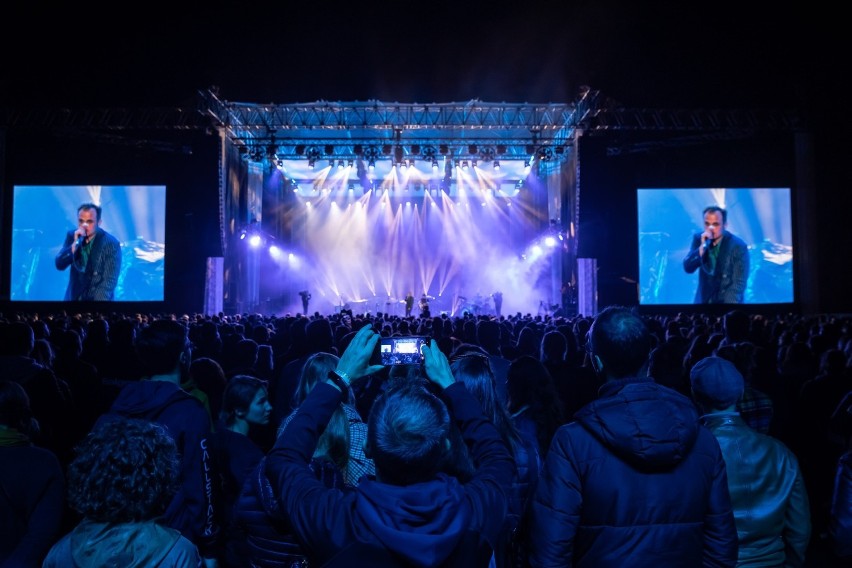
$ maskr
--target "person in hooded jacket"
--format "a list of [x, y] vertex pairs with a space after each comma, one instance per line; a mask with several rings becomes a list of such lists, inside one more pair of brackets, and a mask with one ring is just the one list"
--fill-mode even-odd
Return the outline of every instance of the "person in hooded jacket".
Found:
[[607, 378], [596, 399], [577, 412], [572, 423], [561, 426], [553, 437], [529, 511], [528, 550], [531, 566], [568, 566], [601, 568], [612, 566], [685, 567], [736, 566], [738, 542], [723, 456], [714, 435], [700, 423], [696, 408], [690, 399], [653, 381], [645, 372], [652, 343], [650, 332], [641, 317], [623, 306], [610, 306], [598, 314], [591, 327], [587, 344], [594, 369]]
[[50, 547], [62, 533], [65, 508], [65, 478], [61, 464], [54, 453], [44, 448], [37, 447], [32, 441], [38, 430], [39, 424], [32, 414], [28, 395], [21, 385], [9, 380], [0, 380], [0, 568], [35, 568], [40, 566]]
[[82, 520], [72, 531], [53, 545], [41, 568], [96, 568], [111, 567], [132, 568], [162, 567], [177, 568], [201, 568], [202, 561], [196, 546], [174, 529], [162, 525], [158, 517], [166, 508], [175, 490], [180, 472], [177, 450], [174, 440], [163, 427], [145, 420], [121, 418], [100, 423], [79, 446], [78, 454], [68, 468], [68, 500], [71, 507], [82, 515]]
[[179, 531], [199, 548], [207, 566], [216, 566], [221, 552], [217, 508], [219, 497], [214, 490], [217, 473], [211, 450], [212, 421], [209, 413], [200, 400], [182, 389], [180, 385], [191, 363], [191, 349], [186, 326], [179, 321], [159, 318], [140, 330], [135, 346], [146, 373], [146, 379], [126, 384], [122, 389], [108, 412], [99, 417], [95, 427], [106, 421], [119, 417], [145, 419], [162, 425], [175, 438], [181, 458], [180, 486], [164, 513], [165, 524]]
[[[375, 401], [369, 414], [367, 453], [375, 461], [376, 477], [362, 479], [357, 488], [344, 492], [327, 488], [313, 475], [308, 467], [320, 432], [348, 390], [349, 380], [379, 371], [381, 366], [368, 363], [380, 337], [367, 324], [358, 331], [329, 376], [331, 383], [316, 384], [267, 457], [267, 475], [312, 565], [337, 566], [444, 566], [487, 567], [502, 531], [508, 510], [508, 494], [515, 466], [506, 444], [463, 383], [455, 381], [446, 357], [434, 341], [422, 348], [427, 379], [441, 389], [440, 399], [415, 380], [388, 391]], [[441, 472], [448, 449], [451, 416], [456, 420], [478, 470], [465, 482]]]

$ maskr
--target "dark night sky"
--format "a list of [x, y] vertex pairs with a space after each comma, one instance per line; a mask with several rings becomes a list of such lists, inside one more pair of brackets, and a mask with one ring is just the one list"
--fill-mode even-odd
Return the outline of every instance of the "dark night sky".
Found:
[[[0, 45], [0, 107], [124, 107], [195, 106], [197, 91], [216, 86], [223, 101], [254, 103], [305, 103], [323, 100], [437, 103], [470, 101], [524, 103], [571, 102], [584, 84], [629, 108], [746, 109], [794, 109], [805, 115], [813, 132], [820, 227], [842, 227], [848, 216], [838, 204], [851, 204], [848, 131], [852, 125], [845, 107], [852, 38], [841, 15], [810, 4], [780, 5], [761, 10], [746, 2], [678, 3], [584, 0], [556, 2], [476, 3], [454, 2], [404, 3], [383, 1], [354, 3], [232, 2], [117, 5], [110, 9], [86, 7], [84, 3], [17, 3], [2, 7]], [[823, 239], [823, 261], [829, 265], [846, 262], [840, 251], [848, 250], [848, 230], [839, 230]]]
[[377, 2], [334, 6], [330, 3], [217, 3], [191, 8], [174, 3], [165, 10], [146, 3], [119, 10], [85, 9], [78, 3], [46, 7], [37, 2], [14, 8], [18, 13], [5, 18], [9, 33], [0, 37], [3, 81], [0, 103], [7, 105], [148, 106], [179, 104], [193, 98], [196, 90], [218, 85], [222, 98], [233, 101], [287, 103], [316, 101], [451, 102], [478, 99], [487, 102], [564, 102], [573, 100], [579, 86], [588, 85], [630, 107], [734, 107], [807, 105], [840, 87], [836, 74], [846, 32], [834, 34], [826, 27], [841, 27], [829, 14], [817, 16], [778, 9], [761, 13], [745, 13], [742, 3], [701, 8], [689, 2], [663, 9], [646, 3], [603, 0], [577, 2], [524, 2], [511, 5], [459, 2], [416, 4]]

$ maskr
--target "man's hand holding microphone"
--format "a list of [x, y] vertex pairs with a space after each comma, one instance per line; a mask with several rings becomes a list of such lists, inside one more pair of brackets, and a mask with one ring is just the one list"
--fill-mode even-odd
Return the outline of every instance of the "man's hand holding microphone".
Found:
[[708, 228], [701, 234], [701, 244], [699, 252], [702, 255], [710, 249], [714, 242], [716, 238], [712, 229]]
[[82, 247], [88, 237], [88, 232], [87, 227], [84, 223], [83, 225], [81, 225], [75, 230], [74, 235], [75, 240], [72, 244], [71, 249], [72, 254], [76, 253], [79, 248]]

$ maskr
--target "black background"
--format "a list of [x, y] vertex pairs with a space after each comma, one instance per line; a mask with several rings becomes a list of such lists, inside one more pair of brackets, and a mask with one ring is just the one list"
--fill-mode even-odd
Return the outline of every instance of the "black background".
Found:
[[[603, 1], [550, 3], [370, 3], [348, 4], [236, 3], [115, 5], [107, 9], [80, 4], [54, 5], [38, 2], [2, 7], [0, 42], [0, 109], [9, 109], [194, 106], [198, 91], [215, 87], [224, 101], [260, 103], [377, 100], [383, 102], [571, 102], [585, 84], [628, 108], [790, 108], [806, 116], [813, 138], [814, 208], [797, 211], [797, 229], [815, 232], [814, 246], [804, 252], [813, 271], [799, 276], [817, 284], [820, 311], [852, 312], [852, 270], [848, 270], [850, 191], [848, 117], [843, 77], [848, 75], [849, 36], [840, 14], [803, 5], [766, 8], [726, 2], [707, 5]], [[167, 237], [177, 270], [167, 269], [167, 296], [173, 308], [200, 309], [204, 257], [218, 253], [217, 145], [215, 136], [184, 132], [174, 145], [131, 146], [83, 140], [66, 133], [9, 130], [6, 134], [2, 189], [6, 197], [15, 183], [163, 183], [168, 186]], [[619, 193], [621, 188], [693, 176], [698, 184], [789, 179], [788, 151], [762, 152], [759, 147], [716, 143], [699, 148], [677, 149], [617, 158], [603, 175], [619, 178], [594, 181]], [[599, 225], [595, 199], [610, 199], [603, 193], [586, 198], [586, 229]], [[600, 247], [623, 237], [609, 226], [601, 229]], [[630, 270], [628, 257], [605, 268], [615, 276]], [[176, 133], [146, 134], [156, 142], [173, 140]], [[635, 221], [625, 207], [624, 239]], [[9, 198], [3, 197], [3, 224], [9, 225]], [[776, 138], [765, 141], [769, 147], [790, 142]]]

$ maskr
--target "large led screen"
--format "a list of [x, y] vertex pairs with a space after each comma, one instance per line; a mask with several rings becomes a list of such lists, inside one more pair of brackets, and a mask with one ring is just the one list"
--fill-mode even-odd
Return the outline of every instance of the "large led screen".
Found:
[[[13, 187], [10, 283], [10, 300], [15, 301], [105, 301], [128, 302], [162, 301], [164, 297], [166, 186], [160, 185], [21, 185]], [[98, 226], [93, 225], [89, 209], [79, 215], [78, 208], [86, 203], [100, 207], [101, 212]], [[80, 237], [78, 229], [85, 225], [88, 232], [82, 246], [75, 246], [73, 255], [69, 246]], [[91, 296], [81, 296], [79, 290], [88, 287], [99, 290]]]
[[[725, 286], [740, 276], [741, 304], [781, 304], [794, 302], [794, 255], [790, 188], [641, 188], [637, 190], [639, 286], [639, 305], [726, 303], [740, 303], [729, 296], [697, 293], [700, 278], [705, 278], [705, 286]], [[710, 206], [722, 207], [726, 214], [725, 230], [745, 242], [735, 262], [725, 260], [727, 247], [718, 249], [722, 253], [713, 253], [713, 266], [708, 252], [707, 262], [698, 267], [685, 260], [692, 249], [701, 244], [700, 236], [706, 229], [703, 211]], [[736, 243], [735, 239], [729, 238], [728, 243]], [[707, 297], [717, 298], [708, 302]]]

